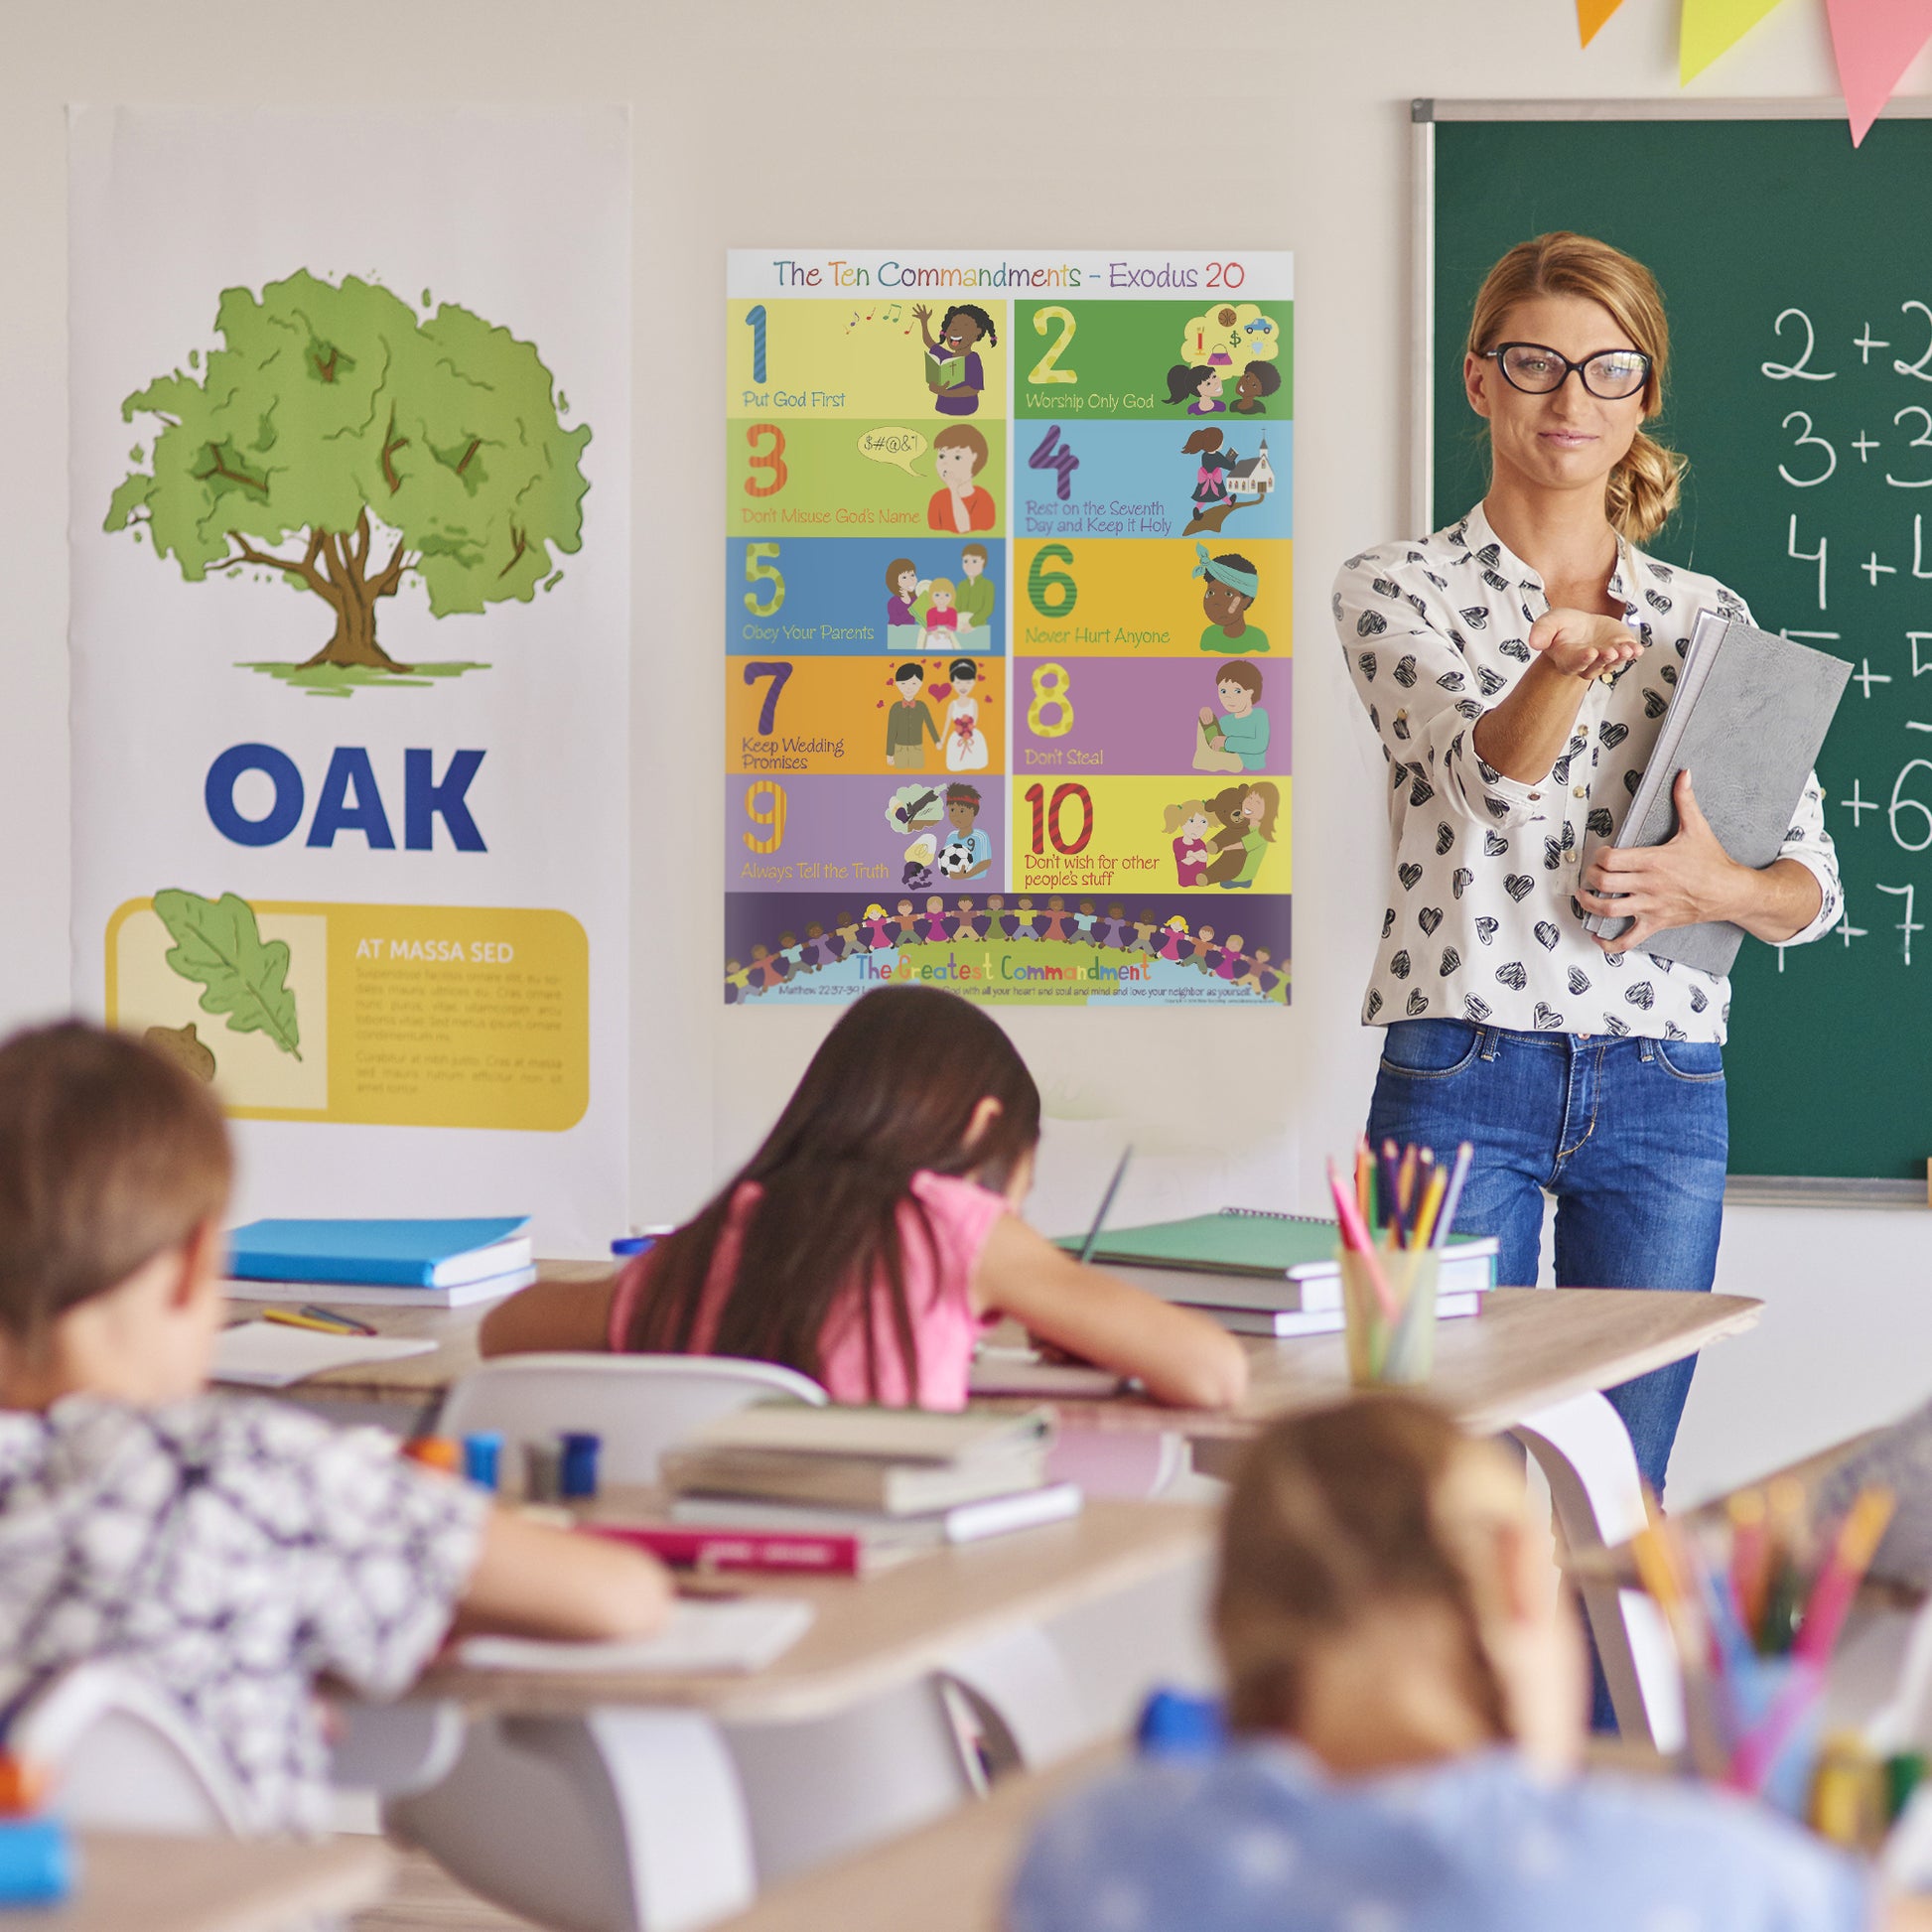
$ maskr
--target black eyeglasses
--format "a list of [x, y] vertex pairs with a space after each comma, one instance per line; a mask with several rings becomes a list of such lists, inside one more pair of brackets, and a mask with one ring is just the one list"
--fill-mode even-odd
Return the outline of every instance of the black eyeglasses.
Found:
[[1505, 379], [1522, 393], [1549, 394], [1561, 389], [1573, 371], [1578, 374], [1586, 390], [1602, 400], [1621, 400], [1637, 393], [1647, 383], [1653, 359], [1646, 353], [1629, 348], [1598, 351], [1575, 363], [1547, 345], [1524, 343], [1505, 343], [1483, 353], [1485, 359], [1495, 360]]

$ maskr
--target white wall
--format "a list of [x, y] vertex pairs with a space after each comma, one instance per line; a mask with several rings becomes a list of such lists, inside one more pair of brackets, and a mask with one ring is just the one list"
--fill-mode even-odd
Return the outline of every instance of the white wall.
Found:
[[[1291, 1013], [1014, 1014], [1011, 1025], [1049, 1098], [1041, 1219], [1080, 1218], [1123, 1137], [1147, 1149], [1127, 1210], [1246, 1201], [1311, 1204], [1322, 1152], [1348, 1144], [1365, 1110], [1375, 1041], [1352, 1023], [1382, 901], [1381, 776], [1331, 643], [1324, 604], [1335, 560], [1403, 525], [1407, 505], [1409, 98], [1674, 94], [1676, 0], [1630, 0], [1584, 54], [1570, 0], [1309, 0], [1189, 15], [1155, 0], [976, 0], [945, 10], [891, 0], [739, 0], [672, 6], [641, 0], [336, 0], [323, 14], [279, 0], [69, 0], [65, 6], [10, 6], [0, 109], [0, 848], [7, 853], [0, 1025], [60, 1009], [67, 993], [64, 104], [69, 101], [337, 102], [623, 99], [632, 103], [636, 157], [634, 1213], [650, 1219], [683, 1211], [767, 1122], [826, 1023], [808, 1012], [727, 1013], [715, 998], [722, 831], [694, 818], [690, 800], [713, 796], [722, 722], [715, 643], [722, 579], [722, 252], [731, 245], [1291, 247], [1297, 255], [1296, 987]], [[1914, 1215], [1757, 1209], [1730, 1214], [1719, 1284], [1770, 1303], [1760, 1334], [1713, 1352], [1695, 1391], [1677, 1467], [1679, 1494], [1710, 1488], [1844, 1433], [1932, 1385], [1932, 1315], [1921, 1311], [1923, 1223]], [[1835, 91], [1822, 0], [1789, 0], [1700, 83], [1700, 91], [1798, 97]], [[1224, 162], [1235, 127], [1259, 164]]]

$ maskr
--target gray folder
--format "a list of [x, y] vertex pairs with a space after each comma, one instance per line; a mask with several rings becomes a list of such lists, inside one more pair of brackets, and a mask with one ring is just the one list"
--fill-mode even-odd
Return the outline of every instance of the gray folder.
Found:
[[[1737, 862], [1759, 870], [1776, 860], [1851, 672], [1849, 662], [1743, 623], [1701, 613], [1647, 768], [1612, 843], [1618, 849], [1647, 847], [1668, 841], [1679, 829], [1671, 792], [1679, 770], [1691, 769], [1699, 805], [1724, 849]], [[1657, 932], [1642, 943], [1644, 951], [1719, 975], [1728, 974], [1744, 933], [1731, 922], [1706, 922]], [[1610, 940], [1633, 922], [1610, 914], [1587, 914], [1585, 929]]]

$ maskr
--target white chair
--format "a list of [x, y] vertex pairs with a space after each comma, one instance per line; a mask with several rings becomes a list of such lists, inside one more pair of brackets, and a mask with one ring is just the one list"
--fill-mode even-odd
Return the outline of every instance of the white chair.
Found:
[[808, 1377], [780, 1365], [731, 1357], [550, 1353], [507, 1357], [487, 1362], [459, 1380], [448, 1394], [438, 1427], [444, 1437], [495, 1430], [504, 1435], [512, 1469], [519, 1442], [569, 1429], [601, 1435], [600, 1479], [606, 1483], [633, 1484], [655, 1482], [659, 1456], [712, 1419], [757, 1402], [784, 1398], [817, 1406], [827, 1403], [826, 1391]]
[[63, 1814], [77, 1827], [183, 1836], [241, 1836], [242, 1805], [232, 1775], [176, 1705], [136, 1672], [115, 1664], [89, 1663], [64, 1672], [23, 1706], [7, 1730], [9, 1750], [51, 1768], [58, 1776]]
[[[487, 1898], [573, 1932], [677, 1932], [747, 1904], [755, 1886], [925, 1822], [980, 1791], [978, 1768], [944, 1685], [928, 1677], [822, 1720], [756, 1725], [717, 1725], [701, 1714], [644, 1708], [595, 1710], [582, 1719], [486, 1718], [472, 1724], [448, 1775], [427, 1788], [409, 1771], [384, 1808], [385, 1821]], [[600, 1479], [617, 1484], [654, 1481], [660, 1455], [714, 1417], [774, 1396], [823, 1405], [828, 1397], [814, 1381], [784, 1367], [737, 1358], [548, 1354], [488, 1362], [453, 1387], [438, 1426], [444, 1436], [498, 1430], [510, 1444], [572, 1428], [601, 1435]]]

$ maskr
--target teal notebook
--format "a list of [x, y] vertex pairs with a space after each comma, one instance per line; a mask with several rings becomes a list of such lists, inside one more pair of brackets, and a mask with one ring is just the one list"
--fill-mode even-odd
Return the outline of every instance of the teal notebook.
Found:
[[[1093, 1256], [1095, 1264], [1172, 1268], [1239, 1276], [1295, 1278], [1334, 1275], [1338, 1230], [1335, 1220], [1226, 1207], [1217, 1213], [1105, 1231]], [[1495, 1237], [1451, 1235], [1449, 1249], [1465, 1258], [1496, 1254]], [[1085, 1236], [1059, 1237], [1056, 1244], [1077, 1254]]]

